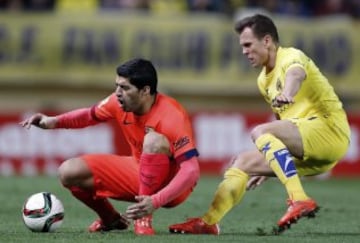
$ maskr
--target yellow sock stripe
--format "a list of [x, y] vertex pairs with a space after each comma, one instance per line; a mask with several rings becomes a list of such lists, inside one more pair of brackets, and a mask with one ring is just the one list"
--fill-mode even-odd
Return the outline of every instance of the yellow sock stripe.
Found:
[[269, 165], [279, 179], [285, 187], [288, 193], [289, 197], [294, 200], [303, 200], [308, 198], [303, 189], [299, 176], [296, 174], [292, 176], [288, 177], [285, 174], [279, 163], [274, 156], [274, 152], [286, 148], [286, 146], [277, 138], [271, 134], [263, 134], [255, 142], [257, 147], [260, 151], [264, 150], [264, 146], [266, 151], [264, 154], [266, 159], [269, 163]]

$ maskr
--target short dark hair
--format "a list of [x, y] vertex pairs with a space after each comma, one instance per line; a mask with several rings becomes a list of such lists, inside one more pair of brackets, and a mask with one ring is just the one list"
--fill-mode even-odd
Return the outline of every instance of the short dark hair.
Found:
[[129, 81], [132, 85], [136, 86], [139, 90], [146, 86], [150, 86], [150, 94], [157, 94], [157, 74], [156, 70], [151, 61], [140, 58], [134, 58], [124, 63], [117, 67], [116, 71], [118, 76], [120, 76], [129, 79]]
[[251, 28], [255, 36], [259, 39], [263, 38], [266, 35], [270, 35], [275, 43], [279, 43], [279, 38], [277, 29], [273, 21], [268, 17], [260, 14], [259, 14], [254, 15], [249, 17], [246, 17], [236, 22], [235, 27], [235, 31], [240, 34], [241, 34], [246, 27], [247, 27]]

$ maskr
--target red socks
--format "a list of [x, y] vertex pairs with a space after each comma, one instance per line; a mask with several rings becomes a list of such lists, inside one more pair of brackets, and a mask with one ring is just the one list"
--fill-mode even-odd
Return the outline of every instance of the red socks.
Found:
[[95, 211], [103, 221], [105, 225], [106, 224], [110, 224], [119, 217], [119, 213], [115, 210], [111, 203], [105, 198], [95, 198], [92, 192], [84, 190], [78, 187], [72, 186], [74, 187], [68, 188], [71, 192], [76, 198]]
[[165, 154], [142, 154], [140, 158], [140, 180], [139, 195], [151, 195], [155, 193], [163, 187], [169, 176], [170, 164], [169, 157]]

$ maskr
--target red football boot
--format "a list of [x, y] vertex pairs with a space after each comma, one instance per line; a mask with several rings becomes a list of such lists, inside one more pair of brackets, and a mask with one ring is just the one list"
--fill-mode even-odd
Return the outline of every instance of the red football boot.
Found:
[[311, 218], [315, 217], [315, 213], [319, 210], [319, 208], [317, 204], [313, 199], [309, 199], [300, 201], [294, 201], [289, 199], [287, 202], [289, 207], [288, 207], [287, 211], [283, 216], [278, 222], [277, 225], [278, 225], [278, 229], [276, 233], [280, 233], [284, 231], [285, 230], [290, 228], [291, 224], [296, 223], [300, 218], [305, 217]]
[[152, 215], [148, 215], [150, 216], [146, 216], [140, 219], [134, 220], [134, 233], [137, 235], [154, 235], [155, 233], [154, 229], [152, 227]]
[[169, 230], [171, 233], [190, 234], [208, 234], [219, 235], [220, 233], [220, 228], [218, 224], [209, 225], [204, 222], [203, 219], [199, 218], [191, 218], [186, 221], [186, 222], [169, 226]]

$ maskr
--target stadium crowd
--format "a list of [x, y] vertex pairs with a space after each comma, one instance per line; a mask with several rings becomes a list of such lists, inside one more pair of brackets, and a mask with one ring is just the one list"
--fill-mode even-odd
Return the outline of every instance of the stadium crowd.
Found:
[[79, 1], [65, 0], [0, 0], [0, 10], [19, 11], [55, 11], [58, 9], [78, 9], [91, 8], [94, 10], [114, 11], [119, 10], [139, 10], [148, 11], [156, 13], [163, 12], [207, 12], [224, 14], [231, 17], [238, 9], [245, 8], [250, 8], [262, 9], [270, 13], [303, 17], [317, 17], [338, 14], [343, 14], [358, 18], [360, 17], [360, 1], [356, 0], [319, 0], [315, 1], [309, 0], [83, 0]]

